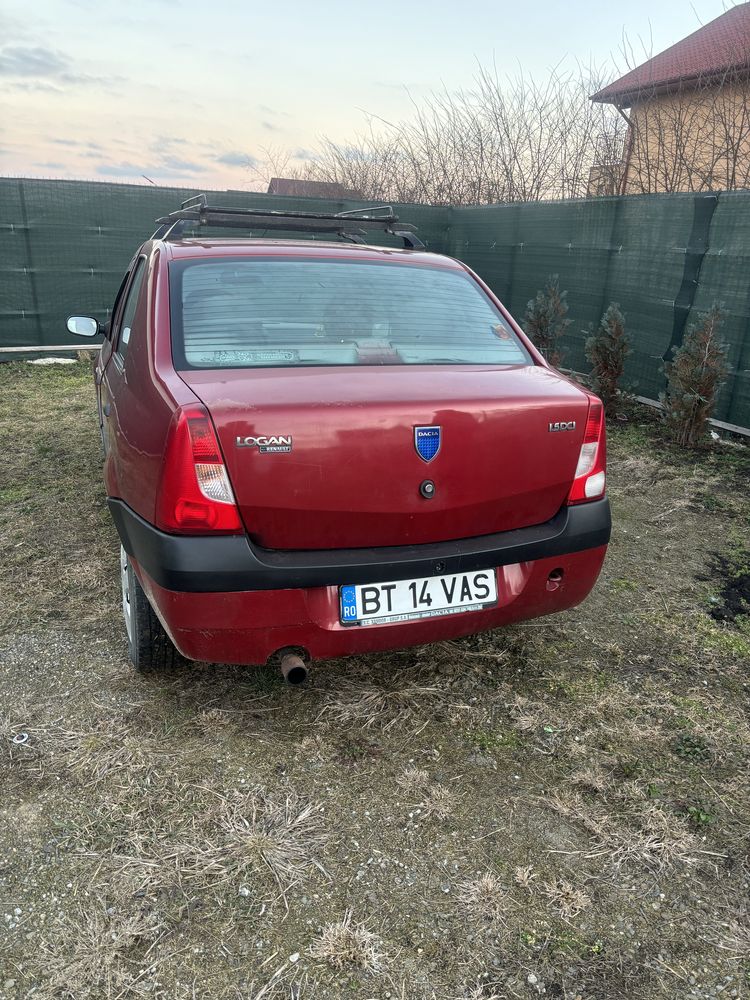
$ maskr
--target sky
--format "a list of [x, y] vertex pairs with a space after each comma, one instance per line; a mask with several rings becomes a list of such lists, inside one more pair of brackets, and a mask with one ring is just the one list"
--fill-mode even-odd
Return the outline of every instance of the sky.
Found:
[[410, 117], [413, 107], [433, 91], [469, 89], [478, 65], [495, 65], [500, 73], [544, 78], [555, 65], [574, 70], [578, 64], [625, 68], [621, 48], [624, 33], [640, 62], [645, 52], [657, 53], [722, 13], [732, 0], [630, 0], [626, 3], [476, 0], [463, 4], [441, 0], [263, 0], [0, 0], [0, 175], [111, 180], [212, 189], [260, 188], [268, 159], [286, 151], [292, 169], [313, 153], [323, 135], [343, 143], [367, 129], [371, 115], [391, 121]]

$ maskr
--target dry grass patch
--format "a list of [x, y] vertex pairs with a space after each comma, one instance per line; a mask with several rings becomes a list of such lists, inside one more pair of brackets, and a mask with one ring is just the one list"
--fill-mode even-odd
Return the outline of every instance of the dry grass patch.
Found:
[[[121, 810], [116, 814], [123, 831], [117, 838], [119, 849], [111, 856], [124, 874], [155, 890], [201, 885], [216, 889], [229, 882], [237, 893], [248, 881], [253, 885], [253, 895], [269, 878], [286, 906], [288, 891], [315, 870], [327, 878], [328, 874], [318, 855], [324, 850], [328, 837], [323, 827], [320, 806], [303, 801], [295, 793], [271, 794], [261, 787], [244, 794], [238, 793], [230, 799], [216, 793], [217, 800], [205, 811], [197, 811], [191, 821], [187, 809], [182, 814], [171, 800], [169, 817], [177, 822], [173, 828], [164, 823], [167, 815], [163, 810], [160, 819], [134, 813], [129, 817]], [[102, 857], [98, 851], [87, 851], [86, 856], [95, 859]]]
[[433, 715], [446, 698], [445, 692], [436, 686], [419, 684], [411, 671], [402, 670], [389, 675], [379, 683], [372, 680], [352, 681], [343, 682], [328, 698], [319, 715], [319, 720], [341, 726], [356, 726], [362, 729], [380, 728], [384, 732], [422, 720], [425, 715]]
[[428, 790], [419, 806], [422, 818], [427, 819], [434, 818], [441, 821], [449, 818], [453, 814], [459, 797], [448, 787], [441, 785], [433, 785]]
[[626, 455], [619, 457], [609, 457], [608, 464], [608, 473], [616, 485], [616, 491], [624, 495], [640, 495], [645, 491], [649, 491], [663, 480], [664, 474], [664, 466], [662, 462], [647, 455]]
[[446, 820], [452, 815], [457, 805], [459, 796], [449, 787], [433, 782], [427, 770], [415, 767], [410, 765], [396, 778], [397, 784], [409, 794], [420, 798], [413, 808], [419, 815], [419, 819], [431, 819]]
[[60, 920], [53, 936], [42, 943], [45, 969], [48, 979], [42, 992], [34, 995], [78, 1000], [82, 997], [93, 998], [139, 997], [153, 995], [153, 982], [148, 977], [148, 954], [164, 928], [154, 914], [122, 914], [102, 899], [97, 899]]
[[213, 708], [203, 709], [198, 712], [195, 720], [197, 728], [203, 737], [210, 738], [236, 724], [236, 719], [234, 714], [225, 710], [214, 707]]
[[508, 890], [494, 872], [486, 872], [477, 879], [462, 883], [459, 887], [460, 898], [463, 905], [472, 916], [492, 922], [504, 923], [507, 906]]
[[625, 866], [641, 866], [651, 871], [666, 872], [672, 871], [678, 866], [696, 865], [707, 852], [702, 849], [698, 838], [689, 831], [682, 820], [651, 803], [641, 802], [637, 811], [633, 810], [630, 815], [624, 816], [606, 812], [606, 801], [586, 802], [576, 793], [568, 796], [557, 794], [542, 801], [562, 817], [581, 826], [593, 840], [590, 851], [571, 851], [588, 859], [598, 858], [617, 870]]
[[592, 767], [585, 767], [575, 771], [570, 777], [571, 784], [576, 788], [585, 792], [602, 793], [606, 790], [609, 784], [609, 776], [599, 767], [594, 766]]
[[532, 865], [516, 866], [514, 870], [514, 883], [530, 893], [532, 893], [534, 880], [538, 878], [538, 873], [535, 872]]
[[591, 905], [591, 897], [584, 891], [576, 887], [566, 879], [559, 878], [554, 881], [544, 883], [542, 887], [543, 893], [553, 904], [564, 919], [570, 919], [576, 916]]
[[0, 440], [6, 477], [0, 489], [0, 631], [25, 630], [41, 623], [63, 621], [78, 628], [83, 624], [100, 625], [112, 611], [118, 547], [115, 530], [105, 517], [93, 380], [89, 366], [80, 364], [49, 370], [4, 364], [0, 366]]
[[426, 791], [430, 784], [430, 777], [428, 771], [420, 768], [409, 766], [398, 776], [397, 781], [398, 785], [408, 793], [413, 794], [420, 794]]
[[521, 733], [531, 733], [544, 727], [545, 722], [549, 722], [550, 706], [517, 694], [508, 707], [513, 727]]
[[497, 984], [489, 982], [484, 983], [480, 982], [466, 987], [464, 992], [451, 998], [451, 1000], [505, 1000], [507, 994], [502, 994], [496, 991]]
[[750, 961], [750, 908], [743, 906], [738, 914], [719, 928], [717, 933], [711, 934], [711, 941], [717, 948], [730, 953], [732, 960], [746, 962]]
[[221, 824], [225, 836], [224, 849], [240, 871], [264, 869], [269, 872], [283, 895], [312, 869], [328, 875], [316, 854], [322, 850], [327, 838], [322, 826], [320, 806], [312, 803], [304, 803], [294, 794], [288, 794], [284, 797], [275, 796], [262, 789], [258, 789], [238, 802], [225, 804]]
[[351, 910], [347, 910], [343, 919], [339, 922], [326, 925], [310, 948], [310, 954], [313, 958], [327, 963], [337, 969], [357, 968], [371, 972], [379, 972], [382, 967], [383, 956], [380, 951], [381, 943], [379, 938], [362, 924], [354, 921]]
[[141, 731], [133, 718], [106, 718], [107, 707], [102, 706], [103, 717], [89, 730], [60, 729], [52, 733], [51, 745], [47, 746], [47, 754], [56, 753], [63, 756], [66, 766], [79, 780], [91, 785], [106, 784], [110, 792], [114, 789], [126, 795], [140, 788], [156, 786], [173, 771], [176, 762], [183, 753], [173, 742], [167, 740], [150, 726], [147, 731]]

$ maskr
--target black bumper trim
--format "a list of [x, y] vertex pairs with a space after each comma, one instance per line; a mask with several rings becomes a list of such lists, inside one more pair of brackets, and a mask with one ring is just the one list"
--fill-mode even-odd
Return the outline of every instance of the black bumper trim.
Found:
[[578, 552], [609, 543], [611, 522], [608, 499], [562, 508], [550, 521], [536, 526], [468, 539], [427, 544], [361, 549], [286, 551], [260, 549], [243, 536], [173, 536], [158, 530], [117, 499], [107, 500], [124, 548], [157, 584], [169, 590], [184, 592], [232, 592], [304, 588], [334, 585], [372, 583], [470, 571]]

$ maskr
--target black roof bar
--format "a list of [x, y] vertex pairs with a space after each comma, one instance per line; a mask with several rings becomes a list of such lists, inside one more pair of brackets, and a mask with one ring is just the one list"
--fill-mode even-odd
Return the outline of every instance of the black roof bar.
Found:
[[335, 235], [355, 243], [364, 243], [363, 237], [368, 230], [380, 230], [402, 239], [406, 248], [424, 250], [424, 245], [415, 234], [415, 227], [404, 223], [400, 223], [391, 206], [383, 205], [347, 211], [335, 214], [232, 208], [209, 206], [204, 193], [183, 201], [180, 209], [156, 220], [158, 227], [151, 238], [165, 240], [179, 239], [190, 225], [261, 230], [275, 230]]

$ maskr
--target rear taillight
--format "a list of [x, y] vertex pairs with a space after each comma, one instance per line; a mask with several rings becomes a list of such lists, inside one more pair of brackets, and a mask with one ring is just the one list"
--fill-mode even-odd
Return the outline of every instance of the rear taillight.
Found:
[[574, 480], [567, 500], [567, 504], [577, 504], [601, 498], [605, 494], [606, 482], [606, 435], [602, 402], [594, 397], [590, 397], [589, 407], [583, 444], [580, 451]]
[[176, 410], [168, 435], [156, 508], [157, 526], [169, 532], [194, 534], [217, 533], [234, 534], [243, 532], [242, 525], [214, 429], [207, 411], [200, 404]]

